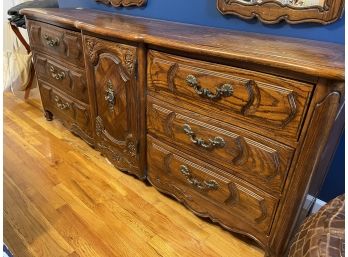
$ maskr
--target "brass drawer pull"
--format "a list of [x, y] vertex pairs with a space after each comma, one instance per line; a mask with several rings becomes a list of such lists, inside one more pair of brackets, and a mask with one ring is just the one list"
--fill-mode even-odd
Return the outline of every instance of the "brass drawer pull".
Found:
[[50, 70], [52, 77], [56, 79], [57, 80], [63, 80], [65, 77], [65, 73], [63, 71], [59, 72], [52, 66], [50, 66]]
[[195, 76], [191, 74], [187, 76], [186, 81], [187, 82], [189, 86], [193, 87], [196, 93], [201, 96], [201, 97], [206, 98], [213, 100], [219, 100], [223, 97], [228, 97], [233, 95], [233, 88], [231, 84], [224, 84], [216, 89], [216, 94], [212, 93], [209, 89], [203, 88], [200, 85], [196, 77]]
[[45, 39], [48, 46], [52, 47], [59, 46], [59, 40], [58, 38], [54, 39], [53, 39], [49, 36], [46, 34], [44, 35], [44, 39]]
[[65, 102], [64, 104], [63, 101], [56, 95], [54, 99], [56, 103], [56, 105], [59, 109], [63, 110], [67, 109], [71, 107], [69, 103]]
[[115, 101], [115, 94], [113, 88], [112, 82], [109, 80], [107, 83], [107, 87], [105, 91], [105, 100], [107, 101], [109, 109], [112, 110], [114, 109]]
[[184, 124], [183, 127], [184, 132], [189, 136], [192, 142], [198, 146], [205, 148], [205, 149], [222, 148], [225, 146], [225, 142], [223, 138], [218, 136], [214, 137], [214, 139], [208, 139], [208, 142], [206, 142], [206, 140], [199, 138], [196, 135], [188, 124]]
[[205, 190], [207, 191], [212, 190], [217, 190], [219, 186], [217, 182], [214, 180], [205, 181], [201, 181], [193, 176], [189, 169], [186, 165], [181, 165], [180, 167], [180, 171], [186, 178], [189, 183], [195, 187], [200, 190]]

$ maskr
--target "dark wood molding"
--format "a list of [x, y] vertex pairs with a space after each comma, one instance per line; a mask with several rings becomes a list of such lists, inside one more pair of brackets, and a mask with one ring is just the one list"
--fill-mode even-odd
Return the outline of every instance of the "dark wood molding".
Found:
[[308, 22], [314, 22], [324, 24], [329, 24], [335, 22], [342, 16], [344, 8], [344, 0], [326, 0], [323, 6], [315, 6], [300, 8], [287, 5], [287, 7], [276, 1], [262, 1], [261, 3], [249, 4], [245, 4], [237, 0], [217, 0], [217, 9], [224, 15], [233, 14], [245, 19], [257, 18], [264, 23], [271, 24], [277, 23], [283, 20], [291, 24], [294, 24]]
[[146, 5], [147, 1], [148, 0], [94, 0], [97, 2], [102, 3], [107, 5], [111, 5], [115, 7], [126, 6], [142, 6]]

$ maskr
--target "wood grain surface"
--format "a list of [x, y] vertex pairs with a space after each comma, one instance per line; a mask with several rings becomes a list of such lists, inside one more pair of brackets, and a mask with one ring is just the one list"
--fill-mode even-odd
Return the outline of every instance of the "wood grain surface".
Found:
[[132, 177], [120, 172], [111, 165], [96, 151], [89, 147], [86, 143], [63, 128], [61, 124], [55, 120], [48, 124], [43, 117], [39, 100], [31, 100], [26, 103], [9, 94], [5, 94], [4, 99], [4, 240], [16, 257], [52, 257], [65, 256], [74, 257], [151, 256], [218, 256], [259, 257], [263, 256], [263, 251], [253, 245], [245, 238], [241, 240], [218, 226], [208, 223], [189, 212], [177, 202], [158, 193], [155, 189]]
[[28, 21], [27, 24], [30, 41], [30, 45], [32, 50], [36, 50], [44, 53], [48, 53], [60, 59], [71, 63], [79, 67], [84, 67], [84, 62], [82, 44], [81, 34], [73, 31], [61, 28], [47, 24], [33, 21]]
[[[336, 121], [336, 116], [344, 102], [344, 50], [342, 45], [224, 30], [113, 14], [91, 10], [76, 10], [36, 9], [23, 11], [33, 28], [57, 26], [57, 36], [43, 33], [43, 39], [49, 47], [36, 50], [49, 53], [51, 45], [62, 46], [56, 43], [72, 30], [81, 30], [83, 37], [83, 48], [89, 97], [87, 105], [72, 97], [71, 92], [61, 91], [55, 83], [51, 85], [40, 80], [40, 86], [46, 117], [50, 120], [52, 114], [61, 118], [63, 123], [77, 124], [72, 131], [88, 141], [84, 135], [92, 128], [91, 142], [120, 170], [126, 170], [143, 179], [147, 176], [159, 190], [169, 193], [185, 203], [191, 211], [220, 223], [223, 227], [246, 234], [255, 239], [264, 247], [267, 257], [283, 257], [295, 227], [302, 219], [302, 207], [309, 188], [313, 188], [313, 183], [319, 185], [325, 176], [323, 170], [317, 172], [324, 152], [329, 160], [338, 138], [331, 131], [331, 127], [342, 129], [343, 124]], [[68, 67], [55, 65], [52, 76], [60, 79]], [[225, 148], [209, 153], [198, 151], [197, 147], [209, 148], [209, 144]], [[149, 131], [159, 141], [146, 148], [146, 135]], [[129, 235], [119, 240], [121, 244], [129, 245]], [[78, 52], [79, 44], [69, 45], [73, 52]], [[146, 174], [146, 156], [149, 157], [149, 173]], [[142, 211], [143, 204], [134, 200], [134, 204]], [[152, 151], [162, 143], [164, 151]], [[152, 103], [155, 97], [158, 101], [147, 108], [145, 102]], [[79, 185], [81, 190], [89, 192], [88, 186]], [[204, 194], [193, 194], [198, 190], [209, 190]], [[81, 35], [73, 31], [75, 39], [80, 40]], [[167, 241], [173, 231], [163, 235]], [[135, 255], [139, 248], [135, 248], [129, 255]], [[156, 180], [165, 180], [165, 187]], [[195, 253], [199, 255], [208, 256], [215, 254]], [[61, 55], [61, 61], [68, 55]], [[146, 128], [146, 114], [149, 122]], [[103, 198], [100, 203], [106, 204]]]
[[56, 9], [51, 9], [25, 9], [20, 12], [28, 17], [27, 18], [54, 23], [90, 32], [104, 36], [148, 44], [152, 47], [161, 47], [198, 55], [204, 53], [204, 57], [227, 59], [233, 61], [235, 65], [243, 65], [243, 63], [248, 62], [249, 67], [254, 64], [257, 69], [267, 66], [267, 72], [273, 72], [272, 68], [298, 74], [342, 80], [344, 79], [344, 45], [307, 40], [242, 32], [191, 25], [123, 15], [92, 10]]
[[191, 210], [199, 216], [207, 217], [233, 231], [234, 230], [249, 235], [254, 238], [264, 246], [267, 244], [267, 237], [272, 221], [278, 201], [277, 199], [243, 181], [197, 159], [173, 148], [157, 140], [150, 136], [147, 137], [148, 149], [148, 178], [151, 184], [163, 192], [173, 196], [183, 203]]
[[45, 116], [48, 121], [52, 120], [52, 118], [56, 118], [62, 122], [67, 128], [73, 132], [78, 135], [91, 145], [94, 145], [94, 140], [92, 136], [91, 118], [89, 105], [86, 104], [75, 99], [51, 85], [39, 79], [38, 83], [42, 100]]
[[71, 96], [85, 103], [89, 103], [89, 99], [87, 87], [87, 83], [84, 69], [77, 69], [72, 66], [67, 62], [60, 62], [56, 60], [56, 58], [49, 57], [48, 55], [38, 54], [35, 50], [33, 59], [34, 61], [36, 75], [42, 80], [49, 83], [59, 89], [67, 93]]
[[[229, 173], [241, 178], [258, 187], [277, 196], [281, 193], [286, 176], [295, 150], [291, 148], [256, 134], [251, 133], [238, 127], [229, 125], [205, 116], [200, 115], [158, 100], [148, 96], [147, 116], [148, 120], [147, 123], [148, 131], [154, 138], [159, 138], [181, 150], [185, 151], [193, 156], [211, 164], [220, 167]], [[215, 140], [219, 140], [224, 141], [222, 146], [208, 147]], [[197, 144], [201, 140], [205, 143]], [[206, 144], [205, 148], [202, 144]]]
[[[147, 77], [149, 94], [174, 104], [179, 103], [187, 109], [251, 130], [287, 143], [297, 141], [309, 102], [313, 85], [256, 72], [185, 58], [154, 51], [148, 51], [148, 70]], [[220, 97], [216, 97], [217, 91], [228, 85], [231, 93], [225, 95], [221, 93]], [[207, 97], [207, 91], [213, 96]]]
[[92, 104], [94, 104], [94, 112], [93, 117], [95, 124], [94, 132], [96, 140], [96, 147], [119, 169], [137, 175], [140, 179], [145, 177], [144, 170], [146, 168], [140, 165], [140, 155], [145, 153], [139, 152], [140, 138], [140, 133], [138, 125], [140, 117], [139, 112], [142, 108], [139, 104], [138, 91], [139, 91], [136, 77], [137, 71], [136, 69], [137, 51], [136, 47], [104, 40], [88, 36], [84, 36], [85, 53], [87, 69], [89, 90]]

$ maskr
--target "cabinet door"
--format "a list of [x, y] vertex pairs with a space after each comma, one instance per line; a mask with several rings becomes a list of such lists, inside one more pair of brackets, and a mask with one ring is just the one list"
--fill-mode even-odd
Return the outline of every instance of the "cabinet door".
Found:
[[141, 107], [139, 103], [139, 93], [137, 89], [136, 67], [137, 53], [137, 48], [133, 46], [103, 40], [87, 36], [85, 36], [84, 40], [89, 82], [90, 92], [94, 92], [91, 100], [94, 104], [93, 112], [95, 117], [94, 124], [94, 130], [97, 149], [103, 153], [118, 169], [132, 173], [140, 177], [144, 176], [143, 169], [140, 164], [139, 140], [140, 136], [139, 126], [140, 112], [138, 111]]

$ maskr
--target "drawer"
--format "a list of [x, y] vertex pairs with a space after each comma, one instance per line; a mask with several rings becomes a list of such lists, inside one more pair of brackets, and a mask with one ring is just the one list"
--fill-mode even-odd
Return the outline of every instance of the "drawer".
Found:
[[149, 94], [175, 104], [179, 103], [186, 108], [217, 119], [249, 129], [253, 131], [276, 139], [283, 142], [293, 142], [297, 141], [313, 88], [312, 85], [274, 76], [221, 65], [204, 62], [149, 50], [148, 59], [148, 84]]
[[86, 103], [89, 102], [87, 85], [84, 71], [77, 69], [75, 69], [68, 65], [67, 64], [55, 61], [50, 58], [40, 54], [34, 53], [34, 60], [35, 70], [38, 78], [49, 83], [59, 89], [65, 92], [75, 98]]
[[160, 101], [148, 96], [147, 119], [147, 124], [149, 133], [154, 136], [190, 153], [201, 159], [219, 167], [234, 175], [246, 180], [270, 193], [280, 193], [282, 189], [293, 155], [294, 149], [245, 130], [183, 109]]
[[90, 122], [91, 118], [90, 113], [89, 106], [77, 100], [72, 98], [64, 93], [56, 89], [52, 86], [42, 81], [39, 81], [39, 86], [41, 98], [44, 110], [52, 113], [56, 117], [62, 121], [64, 125], [68, 127], [71, 131], [83, 138], [87, 143], [93, 144], [91, 126]]
[[68, 30], [47, 24], [30, 20], [27, 20], [27, 26], [29, 34], [30, 43], [32, 50], [40, 51], [54, 56], [64, 60], [73, 64], [79, 67], [84, 67], [84, 60], [82, 42], [82, 38], [80, 33]]
[[147, 139], [148, 147], [147, 151], [148, 161], [148, 179], [159, 190], [172, 195], [182, 202], [195, 212], [203, 216], [207, 216], [216, 221], [230, 228], [237, 229], [247, 233], [256, 231], [263, 234], [268, 234], [271, 226], [272, 221], [278, 200], [277, 199], [239, 179], [216, 168], [176, 150], [148, 135]]

